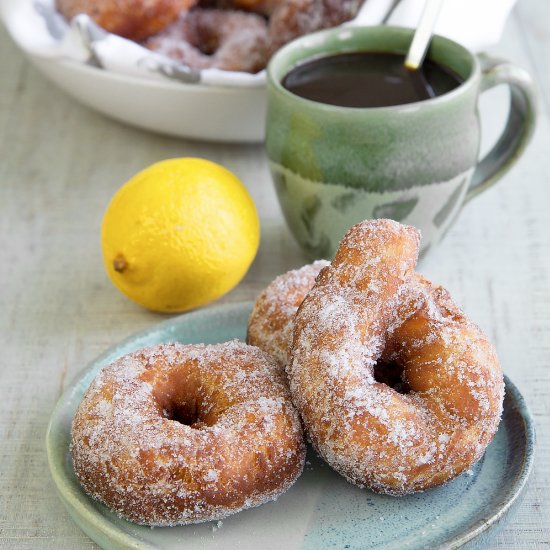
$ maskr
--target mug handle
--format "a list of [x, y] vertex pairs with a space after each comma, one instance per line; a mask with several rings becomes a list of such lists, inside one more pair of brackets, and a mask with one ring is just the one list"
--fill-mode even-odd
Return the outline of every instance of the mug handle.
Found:
[[509, 170], [518, 159], [530, 140], [534, 130], [537, 112], [537, 101], [535, 87], [532, 79], [525, 70], [505, 61], [482, 54], [478, 56], [482, 72], [480, 93], [501, 84], [507, 84], [510, 88], [510, 107], [509, 114], [505, 129], [495, 145], [479, 162], [475, 170], [468, 190], [465, 197], [465, 203], [493, 185], [505, 173]]

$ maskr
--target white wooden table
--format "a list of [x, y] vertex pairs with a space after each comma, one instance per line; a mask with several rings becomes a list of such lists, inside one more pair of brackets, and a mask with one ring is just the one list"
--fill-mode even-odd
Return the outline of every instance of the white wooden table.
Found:
[[[56, 494], [48, 473], [44, 442], [47, 420], [59, 395], [75, 373], [105, 349], [138, 330], [166, 318], [137, 307], [117, 292], [105, 276], [100, 255], [99, 228], [104, 209], [117, 188], [134, 173], [157, 160], [177, 156], [202, 156], [223, 164], [243, 178], [257, 204], [262, 222], [262, 242], [259, 254], [246, 279], [222, 301], [233, 302], [251, 298], [276, 275], [306, 262], [286, 228], [273, 191], [261, 146], [217, 145], [161, 137], [118, 124], [84, 108], [52, 86], [26, 62], [4, 31], [0, 29], [0, 542], [0, 548], [80, 549], [97, 547], [72, 522]], [[538, 438], [535, 467], [526, 497], [518, 513], [489, 546], [495, 549], [536, 549], [550, 547], [550, 5], [544, 0], [521, 0], [495, 53], [524, 65], [539, 82], [541, 93], [541, 115], [535, 139], [521, 162], [503, 181], [467, 206], [442, 245], [420, 266], [426, 275], [448, 287], [460, 304], [488, 333], [496, 345], [505, 371], [522, 390], [536, 421]], [[487, 129], [493, 137], [499, 130], [499, 112], [506, 98], [498, 89], [483, 101]]]

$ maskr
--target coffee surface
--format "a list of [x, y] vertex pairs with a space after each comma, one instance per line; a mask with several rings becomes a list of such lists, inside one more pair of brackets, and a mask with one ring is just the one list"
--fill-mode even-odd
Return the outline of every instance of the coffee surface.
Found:
[[380, 52], [355, 52], [323, 57], [308, 61], [292, 69], [282, 81], [282, 85], [293, 94], [317, 102], [333, 105], [358, 108], [395, 106], [421, 101], [445, 94], [459, 86], [464, 80], [448, 68], [426, 58], [420, 70], [413, 71], [405, 68], [403, 54]]

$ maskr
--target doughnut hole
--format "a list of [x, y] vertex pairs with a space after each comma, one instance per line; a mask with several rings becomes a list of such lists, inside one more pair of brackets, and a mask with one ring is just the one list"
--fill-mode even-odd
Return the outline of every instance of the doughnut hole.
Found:
[[148, 370], [140, 379], [151, 383], [153, 388], [152, 392], [160, 413], [167, 419], [195, 429], [199, 429], [213, 426], [224, 411], [233, 404], [224, 392], [215, 388], [220, 382], [205, 376], [201, 377], [191, 361], [174, 367], [162, 378]]
[[388, 386], [398, 393], [402, 394], [406, 394], [410, 393], [411, 389], [406, 379], [404, 366], [396, 361], [379, 359], [374, 367], [374, 377], [377, 382], [384, 384]]
[[203, 54], [207, 56], [213, 56], [220, 47], [220, 36], [211, 29], [198, 26], [194, 28], [191, 28], [190, 37], [189, 42]]

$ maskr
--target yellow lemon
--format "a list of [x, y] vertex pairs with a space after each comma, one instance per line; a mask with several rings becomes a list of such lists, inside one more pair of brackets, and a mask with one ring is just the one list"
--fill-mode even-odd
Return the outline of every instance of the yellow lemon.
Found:
[[168, 312], [181, 312], [206, 304], [218, 298], [236, 286], [246, 273], [256, 254], [259, 243], [259, 222], [255, 206], [245, 187], [238, 178], [225, 168], [207, 160], [196, 158], [179, 158], [157, 163], [137, 174], [119, 189], [108, 206], [102, 222], [102, 245], [104, 262], [108, 275], [119, 290], [132, 300], [152, 310]]

